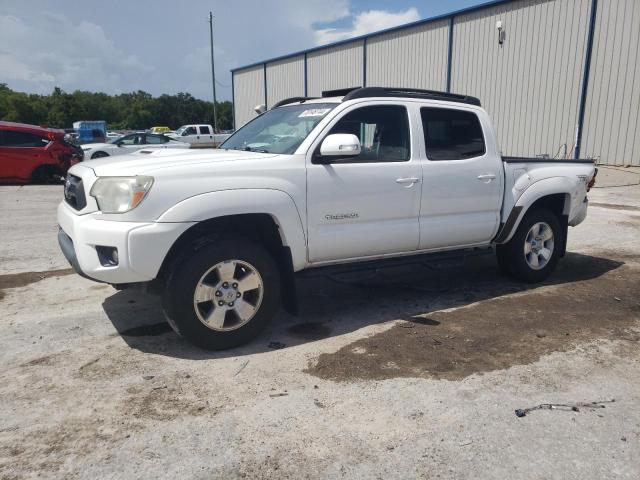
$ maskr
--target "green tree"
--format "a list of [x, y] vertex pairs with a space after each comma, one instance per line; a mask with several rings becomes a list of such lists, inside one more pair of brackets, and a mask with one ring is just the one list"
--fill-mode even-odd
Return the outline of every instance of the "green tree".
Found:
[[[213, 103], [194, 98], [191, 94], [183, 92], [173, 95], [162, 95], [156, 98], [144, 91], [131, 92], [112, 96], [101, 92], [76, 91], [68, 93], [56, 86], [50, 95], [36, 95], [13, 91], [5, 83], [0, 83], [0, 119], [33, 124], [46, 124], [52, 127], [71, 129], [73, 122], [81, 120], [105, 120], [110, 129], [145, 129], [157, 125], [168, 126], [174, 129], [184, 124], [195, 123], [209, 123], [213, 125]], [[218, 129], [223, 130], [232, 129], [232, 103], [228, 102], [217, 102]]]

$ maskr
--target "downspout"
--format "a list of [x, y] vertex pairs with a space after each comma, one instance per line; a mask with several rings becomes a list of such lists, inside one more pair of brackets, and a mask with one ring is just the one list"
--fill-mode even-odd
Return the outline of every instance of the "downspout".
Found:
[[590, 14], [588, 35], [586, 48], [584, 68], [579, 103], [578, 118], [576, 132], [574, 155], [574, 159], [579, 159], [580, 157], [582, 139], [587, 96], [592, 54], [595, 25], [597, 10], [597, 0], [592, 0]]

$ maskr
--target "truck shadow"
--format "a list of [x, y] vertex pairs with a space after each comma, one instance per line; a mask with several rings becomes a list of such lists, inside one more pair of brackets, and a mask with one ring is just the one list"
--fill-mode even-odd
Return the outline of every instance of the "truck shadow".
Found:
[[103, 301], [104, 310], [118, 332], [130, 347], [145, 352], [187, 359], [207, 359], [231, 357], [271, 351], [348, 333], [368, 326], [393, 320], [403, 320], [422, 323], [429, 321], [422, 316], [434, 311], [462, 306], [515, 293], [530, 291], [551, 285], [568, 285], [594, 279], [622, 266], [624, 262], [601, 257], [568, 252], [550, 279], [539, 286], [515, 282], [502, 276], [493, 257], [474, 258], [462, 266], [434, 270], [418, 266], [406, 266], [347, 276], [300, 279], [298, 283], [300, 314], [297, 318], [282, 311], [260, 336], [247, 345], [223, 352], [209, 352], [193, 346], [174, 333], [164, 319], [158, 298], [133, 290], [117, 292]]
[[393, 320], [402, 320], [430, 325], [424, 315], [440, 310], [458, 307], [519, 292], [533, 291], [543, 286], [558, 285], [564, 288], [574, 288], [571, 284], [596, 279], [622, 266], [624, 262], [602, 257], [573, 253], [568, 253], [550, 279], [542, 284], [534, 285], [515, 282], [502, 276], [492, 256], [472, 259], [462, 266], [433, 270], [417, 266], [407, 266], [332, 278], [325, 277], [301, 279], [298, 283], [300, 314], [297, 318], [282, 311], [260, 336], [247, 345], [226, 351], [210, 352], [194, 347], [174, 333], [166, 322], [158, 298], [133, 290], [117, 292], [103, 301], [104, 311], [118, 332], [130, 347], [145, 352], [186, 359], [212, 359], [247, 355], [285, 348], [345, 334], [368, 326]]

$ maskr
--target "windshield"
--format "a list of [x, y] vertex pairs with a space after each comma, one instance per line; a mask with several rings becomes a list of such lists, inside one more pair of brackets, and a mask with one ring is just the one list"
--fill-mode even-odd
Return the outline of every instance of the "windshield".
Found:
[[219, 147], [223, 149], [243, 150], [282, 154], [293, 154], [298, 147], [318, 123], [338, 104], [334, 103], [313, 103], [279, 107], [262, 114], [241, 128]]
[[187, 128], [187, 126], [186, 125], [178, 128], [175, 132], [176, 135], [180, 136]]

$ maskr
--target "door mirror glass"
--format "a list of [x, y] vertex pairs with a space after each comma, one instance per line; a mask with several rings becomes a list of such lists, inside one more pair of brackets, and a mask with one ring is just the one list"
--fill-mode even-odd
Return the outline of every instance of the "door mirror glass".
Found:
[[352, 134], [330, 134], [323, 141], [320, 148], [320, 155], [323, 157], [335, 157], [358, 156], [361, 152], [360, 142], [357, 136]]

